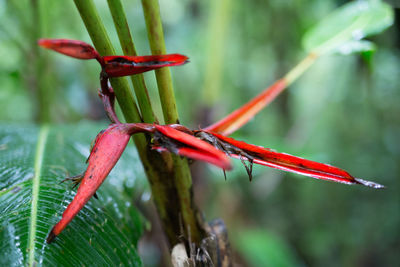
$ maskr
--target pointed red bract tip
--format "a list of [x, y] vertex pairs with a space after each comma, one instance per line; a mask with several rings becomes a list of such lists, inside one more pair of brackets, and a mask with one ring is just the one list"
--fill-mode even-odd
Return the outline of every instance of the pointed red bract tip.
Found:
[[107, 56], [103, 57], [105, 65], [105, 70], [109, 77], [116, 77], [132, 75], [141, 73], [165, 67], [182, 65], [188, 62], [188, 57], [178, 54], [170, 54], [166, 55], [162, 55], [140, 56]]
[[377, 189], [384, 189], [387, 188], [383, 185], [373, 182], [365, 180], [358, 178], [354, 178], [357, 183], [365, 186]]
[[63, 213], [60, 221], [54, 226], [47, 239], [49, 244], [55, 237], [60, 234], [96, 192], [116, 163], [120, 157], [129, 141], [130, 135], [127, 130], [127, 126], [123, 124], [114, 124], [98, 134], [88, 160], [88, 167], [85, 172], [83, 179], [74, 198]]
[[100, 57], [97, 51], [90, 45], [84, 42], [76, 40], [62, 39], [40, 39], [37, 44], [47, 49], [50, 49], [65, 55], [76, 58], [81, 59], [99, 59]]
[[227, 157], [216, 156], [215, 154], [204, 151], [194, 149], [186, 147], [184, 147], [178, 149], [177, 153], [182, 156], [190, 158], [196, 160], [198, 160], [209, 163], [218, 167], [225, 170], [229, 170], [232, 169], [231, 163]]
[[52, 243], [55, 239], [57, 235], [54, 233], [54, 226], [48, 235], [46, 239], [46, 241], [48, 244]]

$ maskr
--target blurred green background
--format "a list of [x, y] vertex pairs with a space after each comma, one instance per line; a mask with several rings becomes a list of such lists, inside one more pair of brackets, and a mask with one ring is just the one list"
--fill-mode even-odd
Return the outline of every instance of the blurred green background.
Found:
[[[400, 11], [397, 7], [395, 25], [383, 33], [370, 39], [378, 45], [374, 53], [347, 56], [335, 55], [323, 57], [282, 95], [233, 136], [238, 139], [343, 168], [355, 176], [387, 185], [385, 190], [377, 191], [359, 186], [349, 186], [310, 179], [255, 165], [253, 181], [249, 183], [245, 170], [239, 162], [235, 162], [235, 170], [228, 173], [226, 182], [221, 171], [198, 163], [193, 165], [196, 198], [207, 219], [222, 218], [227, 224], [237, 264], [255, 266], [399, 266], [400, 260], [400, 107]], [[182, 124], [194, 128], [213, 122], [247, 101], [287, 72], [306, 55], [300, 44], [304, 32], [334, 9], [347, 2], [342, 0], [240, 1], [160, 0], [167, 49], [169, 53], [179, 52], [190, 57], [190, 64], [172, 69], [178, 106]], [[56, 123], [70, 123], [86, 120], [107, 120], [97, 96], [99, 65], [94, 61], [81, 61], [39, 49], [35, 43], [39, 37], [79, 39], [91, 43], [85, 28], [72, 1], [32, 0], [0, 0], [0, 120], [4, 122], [17, 122], [48, 121]], [[138, 54], [150, 54], [142, 10], [138, 0], [123, 0]], [[98, 0], [96, 4], [118, 53], [122, 54], [106, 1]], [[152, 72], [144, 74], [157, 116], [162, 118], [154, 75]]]

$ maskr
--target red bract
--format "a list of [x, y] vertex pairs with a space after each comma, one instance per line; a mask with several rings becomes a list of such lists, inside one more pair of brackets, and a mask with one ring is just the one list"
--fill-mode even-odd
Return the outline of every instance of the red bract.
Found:
[[107, 74], [111, 77], [116, 77], [132, 75], [149, 71], [163, 67], [172, 66], [176, 66], [184, 64], [188, 62], [188, 57], [178, 54], [171, 54], [167, 55], [145, 56], [107, 56], [103, 57], [104, 61], [104, 69]]
[[116, 163], [123, 152], [129, 140], [130, 136], [127, 131], [125, 125], [121, 124], [112, 125], [104, 131], [98, 134], [88, 160], [88, 167], [85, 173], [76, 195], [63, 214], [61, 219], [52, 229], [46, 240], [50, 244], [54, 239], [70, 222], [96, 192]]
[[[222, 155], [218, 154], [219, 155], [215, 155], [215, 153], [211, 153], [207, 151], [198, 150], [191, 148], [185, 147], [177, 149], [177, 153], [178, 155], [196, 160], [198, 160], [212, 164], [223, 169], [224, 170], [229, 170], [233, 169], [228, 158], [222, 153]], [[219, 152], [221, 151], [215, 150]]]
[[284, 153], [279, 153], [271, 150], [271, 149], [253, 145], [240, 141], [215, 133], [207, 131], [207, 133], [217, 138], [214, 142], [218, 144], [226, 153], [235, 158], [241, 158], [250, 161], [250, 162], [290, 172], [292, 172], [319, 179], [328, 180], [348, 184], [360, 184], [375, 188], [385, 188], [382, 185], [357, 178], [355, 178], [345, 171], [339, 168], [333, 166], [312, 161]]
[[273, 100], [284, 90], [287, 85], [284, 79], [281, 79], [276, 82], [257, 96], [241, 107], [237, 109], [230, 114], [219, 121], [205, 128], [204, 130], [209, 131], [220, 133], [224, 135], [229, 135], [241, 127], [245, 124], [252, 118], [261, 110]]
[[97, 51], [90, 45], [84, 42], [76, 40], [62, 39], [40, 39], [38, 42], [39, 45], [45, 48], [50, 49], [68, 56], [80, 59], [95, 59], [100, 57]]
[[81, 59], [97, 59], [101, 65], [105, 73], [110, 77], [117, 77], [133, 75], [169, 66], [176, 66], [184, 64], [188, 62], [188, 57], [178, 54], [177, 54], [142, 56], [100, 56], [96, 50], [90, 45], [81, 41], [65, 39], [39, 39], [38, 44], [45, 48], [50, 49], [68, 56]]

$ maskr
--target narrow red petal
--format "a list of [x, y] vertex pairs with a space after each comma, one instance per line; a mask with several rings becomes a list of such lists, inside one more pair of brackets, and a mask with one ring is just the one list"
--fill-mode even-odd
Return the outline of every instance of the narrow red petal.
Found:
[[[296, 173], [314, 178], [333, 181], [341, 183], [352, 184], [360, 184], [375, 188], [385, 188], [382, 185], [372, 182], [353, 177], [347, 172], [337, 167], [326, 164], [316, 162], [284, 153], [279, 153], [263, 147], [249, 144], [219, 134], [208, 132], [222, 141], [232, 145], [242, 150], [248, 154], [254, 157], [253, 162], [262, 165], [282, 170]], [[243, 156], [236, 154], [231, 154], [232, 157], [238, 158]]]
[[155, 125], [155, 128], [164, 135], [172, 139], [180, 142], [189, 146], [191, 146], [200, 150], [204, 150], [205, 151], [210, 150], [214, 151], [214, 150], [218, 153], [223, 153], [221, 152], [216, 149], [211, 145], [197, 138], [192, 135], [185, 133], [170, 127], [166, 125]]
[[[222, 157], [218, 157], [214, 154], [203, 151], [190, 148], [186, 147], [182, 147], [177, 150], [177, 154], [181, 156], [182, 156], [196, 160], [198, 160], [212, 164], [222, 169], [226, 170], [230, 170], [232, 167], [229, 160], [226, 156]], [[157, 146], [152, 148], [156, 150], [159, 152], [165, 152], [169, 150], [163, 147], [162, 147]]]
[[61, 220], [53, 227], [47, 239], [49, 244], [57, 235], [59, 235], [96, 192], [116, 163], [124, 150], [129, 140], [130, 136], [126, 131], [126, 127], [122, 124], [117, 124], [111, 126], [97, 136], [88, 161], [88, 167], [76, 194], [74, 198], [63, 213]]
[[229, 135], [241, 127], [245, 124], [252, 118], [261, 110], [273, 100], [284, 90], [287, 85], [284, 79], [280, 79], [271, 86], [265, 90], [260, 94], [247, 103], [241, 107], [237, 109], [227, 116], [215, 123], [207, 127], [203, 130], [210, 131], [220, 133], [224, 135]]
[[105, 65], [105, 70], [109, 77], [116, 77], [132, 75], [142, 73], [148, 71], [154, 70], [163, 67], [172, 66], [176, 66], [184, 64], [188, 62], [188, 57], [178, 54], [170, 54], [168, 55], [140, 56], [107, 56], [103, 57]]
[[178, 152], [179, 155], [184, 156], [189, 158], [206, 162], [214, 165], [221, 168], [221, 169], [228, 170], [232, 169], [229, 158], [228, 158], [224, 155], [223, 157], [221, 156], [216, 155], [212, 153], [209, 153], [205, 151], [196, 150], [191, 148], [184, 147], [179, 149]]
[[50, 49], [68, 56], [81, 59], [95, 59], [100, 57], [97, 51], [90, 45], [84, 42], [76, 40], [62, 39], [40, 39], [38, 42], [39, 45], [45, 48]]
[[203, 160], [222, 168], [228, 170], [232, 169], [229, 159], [224, 152], [218, 150], [208, 143], [197, 138], [191, 135], [175, 129], [169, 126], [155, 125], [156, 129], [165, 136], [169, 138], [177, 141], [188, 146], [184, 149], [183, 147], [178, 149], [178, 154], [189, 157], [195, 159]]

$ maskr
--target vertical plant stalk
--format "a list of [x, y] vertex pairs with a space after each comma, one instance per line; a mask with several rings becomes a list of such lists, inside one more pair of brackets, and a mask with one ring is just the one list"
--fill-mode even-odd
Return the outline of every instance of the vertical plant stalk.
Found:
[[[158, 211], [165, 232], [169, 241], [169, 245], [176, 245], [179, 241], [178, 237], [182, 235], [180, 225], [180, 218], [182, 214], [179, 195], [177, 191], [173, 177], [180, 175], [180, 172], [174, 169], [174, 163], [169, 153], [159, 153], [150, 149], [148, 145], [150, 139], [142, 134], [136, 134], [133, 138], [152, 190], [152, 196]], [[93, 43], [100, 55], [113, 55], [114, 51], [103, 24], [100, 19], [92, 0], [74, 0], [76, 6], [88, 31]], [[131, 93], [126, 79], [116, 78], [111, 80], [112, 85], [125, 118], [129, 122], [140, 122], [141, 118], [132, 94]]]
[[[114, 24], [117, 31], [121, 47], [125, 55], [136, 56], [137, 54], [127, 21], [124, 9], [120, 0], [107, 0], [110, 11], [113, 18]], [[138, 74], [136, 75], [132, 75], [131, 78], [140, 110], [142, 115], [143, 121], [149, 123], [153, 122], [157, 122], [157, 118], [155, 116], [153, 112], [149, 95], [145, 83], [143, 74]]]
[[[76, 6], [88, 31], [91, 38], [96, 49], [100, 55], [114, 55], [115, 51], [112, 45], [95, 7], [92, 0], [74, 0]], [[137, 107], [132, 93], [129, 87], [128, 81], [124, 78], [112, 78], [110, 80], [115, 92], [119, 104], [127, 121], [132, 122], [141, 122], [142, 120]]]
[[[201, 240], [205, 237], [205, 232], [202, 226], [203, 222], [200, 222], [194, 202], [192, 188], [192, 180], [188, 164], [186, 159], [181, 159], [173, 154], [174, 172], [174, 181], [180, 202], [180, 207], [184, 231], [184, 235], [188, 234], [192, 242], [199, 244]], [[148, 35], [149, 42], [152, 54], [166, 54], [166, 50], [158, 0], [142, 0], [142, 4]], [[155, 71], [157, 82], [165, 123], [168, 124], [179, 123], [177, 110], [172, 82], [171, 74], [169, 68], [162, 68]]]
[[290, 85], [299, 78], [304, 72], [310, 68], [319, 56], [319, 54], [312, 52], [311, 52], [301, 61], [284, 76], [283, 79], [285, 82], [287, 87], [288, 86]]
[[44, 84], [43, 69], [44, 61], [44, 57], [39, 57], [39, 49], [37, 45], [37, 41], [40, 36], [41, 23], [40, 18], [40, 4], [38, 0], [31, 0], [32, 23], [30, 29], [31, 42], [29, 54], [30, 59], [29, 60], [34, 63], [30, 67], [29, 75], [33, 75], [28, 80], [29, 85], [33, 90], [37, 98], [37, 107], [36, 120], [42, 123], [49, 123], [51, 120], [51, 109], [53, 92]]
[[[142, 4], [148, 35], [149, 42], [152, 54], [154, 55], [161, 54], [166, 54], [166, 50], [162, 25], [161, 20], [159, 7], [158, 0], [142, 0]], [[179, 123], [178, 118], [178, 114], [176, 106], [175, 99], [170, 70], [169, 68], [162, 68], [155, 71], [158, 88], [165, 122], [165, 124], [170, 124]]]
[[220, 0], [218, 1], [211, 1], [210, 6], [210, 13], [212, 13], [208, 29], [209, 31], [208, 35], [207, 56], [206, 63], [207, 61], [205, 72], [205, 80], [203, 90], [203, 102], [212, 107], [218, 98], [221, 86], [221, 77], [224, 77], [221, 73], [224, 55], [224, 48], [227, 31], [227, 26], [230, 20], [232, 0]]

